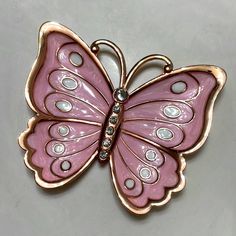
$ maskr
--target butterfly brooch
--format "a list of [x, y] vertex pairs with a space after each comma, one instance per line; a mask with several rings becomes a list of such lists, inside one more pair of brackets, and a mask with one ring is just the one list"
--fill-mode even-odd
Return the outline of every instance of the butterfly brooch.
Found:
[[[171, 199], [172, 193], [182, 190], [185, 185], [185, 178], [183, 174], [186, 164], [185, 155], [194, 152], [202, 146], [208, 135], [212, 119], [214, 101], [226, 82], [226, 73], [219, 67], [208, 65], [202, 65], [190, 66], [174, 70], [171, 60], [163, 55], [155, 54], [144, 57], [127, 74], [124, 56], [119, 48], [109, 40], [97, 40], [89, 47], [77, 35], [67, 28], [57, 23], [49, 22], [42, 25], [39, 36], [39, 52], [28, 79], [26, 87], [26, 98], [30, 108], [37, 114], [28, 122], [28, 129], [22, 133], [19, 139], [20, 146], [26, 150], [25, 161], [26, 166], [34, 172], [36, 183], [45, 188], [56, 188], [64, 185], [78, 178], [90, 165], [96, 159], [103, 163], [109, 163], [113, 182], [117, 193], [123, 205], [132, 212], [138, 214], [145, 214], [154, 206], [160, 206], [165, 204]], [[114, 52], [118, 58], [120, 66], [120, 81], [119, 88], [114, 89], [112, 83], [97, 56], [101, 45], [109, 46]], [[149, 81], [131, 92], [128, 91], [130, 84], [135, 77], [136, 72], [146, 63], [155, 60], [160, 60], [165, 63], [163, 74]]]

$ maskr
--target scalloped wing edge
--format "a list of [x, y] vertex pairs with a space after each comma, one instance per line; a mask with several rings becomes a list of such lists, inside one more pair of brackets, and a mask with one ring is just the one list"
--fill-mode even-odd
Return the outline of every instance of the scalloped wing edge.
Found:
[[166, 194], [164, 198], [162, 200], [158, 201], [152, 201], [150, 200], [149, 202], [145, 207], [141, 208], [136, 207], [127, 201], [126, 201], [125, 197], [123, 197], [121, 192], [116, 181], [115, 175], [114, 172], [114, 167], [112, 161], [112, 155], [110, 155], [110, 166], [112, 179], [114, 186], [119, 198], [124, 206], [132, 213], [140, 215], [143, 215], [149, 212], [152, 208], [153, 207], [159, 207], [164, 205], [168, 203], [171, 199], [173, 193], [179, 192], [184, 189], [186, 181], [183, 172], [186, 166], [186, 162], [184, 157], [180, 154], [178, 157], [178, 161], [179, 167], [178, 173], [180, 178], [178, 185], [174, 188], [168, 189]]
[[34, 178], [36, 183], [41, 187], [49, 189], [56, 188], [60, 187], [77, 179], [92, 163], [98, 153], [97, 149], [91, 156], [85, 165], [77, 172], [73, 175], [66, 179], [58, 182], [53, 183], [49, 183], [43, 180], [40, 177], [41, 168], [40, 168], [36, 166], [31, 162], [31, 158], [34, 152], [34, 149], [30, 148], [28, 144], [27, 143], [27, 138], [32, 132], [37, 123], [41, 120], [38, 116], [36, 116], [31, 118], [28, 122], [28, 128], [23, 132], [21, 134], [18, 139], [19, 144], [23, 150], [24, 149], [26, 151], [24, 157], [24, 162], [27, 168], [34, 172]]

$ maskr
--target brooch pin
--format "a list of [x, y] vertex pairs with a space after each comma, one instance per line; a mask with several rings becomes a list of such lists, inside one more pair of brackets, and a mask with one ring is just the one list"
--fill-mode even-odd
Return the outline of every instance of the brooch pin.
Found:
[[[39, 52], [28, 79], [26, 87], [26, 98], [30, 108], [37, 114], [28, 122], [28, 129], [20, 135], [19, 142], [22, 148], [26, 150], [25, 165], [34, 172], [36, 183], [45, 188], [54, 188], [62, 186], [78, 178], [93, 161], [97, 159], [101, 162], [110, 164], [112, 179], [117, 193], [123, 205], [132, 212], [138, 214], [145, 214], [154, 206], [160, 206], [166, 204], [171, 198], [172, 193], [182, 190], [186, 184], [183, 172], [186, 165], [184, 157], [200, 148], [207, 138], [211, 125], [214, 101], [226, 82], [226, 73], [219, 67], [207, 65], [199, 65], [173, 69], [173, 65], [170, 59], [163, 55], [155, 54], [144, 57], [127, 74], [124, 56], [119, 48], [109, 40], [97, 40], [89, 47], [74, 33], [67, 28], [57, 23], [50, 22], [45, 24], [40, 28], [39, 43]], [[115, 89], [97, 56], [101, 45], [106, 45], [113, 49], [119, 60], [120, 68], [120, 81], [119, 88]], [[149, 81], [131, 92], [127, 92], [136, 73], [145, 63], [159, 59], [165, 63], [163, 74]]]

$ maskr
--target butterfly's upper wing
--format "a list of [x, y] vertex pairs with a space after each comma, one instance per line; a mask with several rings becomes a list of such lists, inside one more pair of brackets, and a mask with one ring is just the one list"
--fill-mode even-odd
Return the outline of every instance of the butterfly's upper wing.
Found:
[[112, 94], [112, 86], [101, 64], [85, 43], [75, 34], [63, 26], [56, 23], [46, 23], [41, 27], [39, 39], [40, 48], [38, 56], [30, 74], [26, 88], [26, 98], [30, 106], [38, 115], [29, 122], [29, 129], [20, 136], [20, 143], [23, 148], [27, 150], [25, 162], [30, 169], [34, 170], [37, 183], [44, 187], [50, 188], [60, 186], [71, 180], [83, 171], [97, 154], [101, 129], [108, 111], [113, 103]]
[[220, 68], [212, 66], [194, 66], [176, 70], [168, 74], [165, 74], [153, 80], [141, 87], [131, 94], [130, 98], [125, 105], [124, 115], [120, 133], [111, 157], [111, 165], [114, 183], [119, 196], [125, 206], [133, 212], [140, 214], [145, 213], [150, 210], [152, 205], [162, 205], [170, 199], [172, 192], [181, 190], [184, 186], [184, 177], [182, 173], [185, 166], [185, 162], [182, 155], [197, 150], [204, 142], [209, 132], [212, 116], [212, 111], [214, 102], [217, 95], [224, 85], [226, 78], [225, 72]]

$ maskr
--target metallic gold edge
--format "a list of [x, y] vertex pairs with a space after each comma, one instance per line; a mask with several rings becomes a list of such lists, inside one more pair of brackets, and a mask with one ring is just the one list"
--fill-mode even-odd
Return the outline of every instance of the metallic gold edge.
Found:
[[138, 208], [127, 202], [120, 191], [115, 178], [114, 169], [112, 161], [112, 154], [110, 157], [110, 164], [112, 179], [117, 193], [123, 205], [129, 210], [133, 213], [141, 215], [147, 213], [151, 210], [152, 206], [161, 206], [165, 204], [170, 201], [173, 192], [179, 192], [184, 188], [185, 184], [185, 178], [183, 172], [186, 166], [186, 162], [183, 156], [184, 155], [192, 153], [199, 149], [204, 143], [209, 133], [211, 125], [212, 120], [214, 103], [218, 94], [223, 88], [226, 82], [227, 78], [226, 72], [221, 68], [216, 66], [208, 65], [198, 65], [194, 66], [190, 66], [177, 69], [167, 74], [162, 75], [153, 79], [142, 85], [132, 92], [130, 96], [134, 95], [137, 92], [143, 89], [147, 86], [153, 83], [166, 78], [168, 76], [176, 74], [182, 72], [193, 71], [206, 72], [210, 73], [215, 77], [216, 81], [216, 87], [213, 91], [206, 108], [206, 115], [202, 134], [199, 140], [193, 147], [188, 150], [184, 152], [178, 152], [179, 158], [180, 169], [179, 173], [180, 177], [180, 182], [178, 186], [172, 190], [168, 190], [166, 197], [162, 201], [158, 202], [150, 202], [146, 207], [142, 208]]
[[[78, 172], [74, 175], [64, 181], [57, 183], [48, 183], [40, 179], [39, 168], [35, 167], [32, 162], [29, 161], [32, 156], [33, 151], [26, 142], [26, 138], [32, 131], [35, 125], [38, 121], [43, 119], [50, 120], [57, 120], [54, 116], [50, 117], [39, 112], [36, 107], [32, 99], [32, 90], [35, 78], [37, 74], [43, 63], [46, 53], [46, 41], [47, 37], [51, 32], [55, 32], [62, 33], [68, 36], [80, 44], [86, 51], [95, 62], [103, 74], [107, 81], [112, 92], [114, 90], [113, 85], [107, 73], [100, 62], [96, 56], [91, 50], [89, 46], [76, 34], [66, 27], [62, 25], [55, 22], [46, 22], [40, 27], [38, 39], [38, 51], [36, 59], [34, 62], [26, 83], [25, 92], [25, 97], [27, 102], [29, 106], [36, 114], [36, 116], [31, 118], [28, 123], [28, 127], [27, 130], [23, 131], [18, 139], [19, 144], [26, 152], [24, 158], [25, 165], [35, 173], [35, 179], [36, 183], [45, 188], [53, 188], [61, 186], [65, 184], [81, 174], [91, 163], [94, 158], [97, 155], [98, 151], [97, 149], [94, 153], [83, 168]], [[83, 122], [100, 126], [102, 125], [99, 123], [91, 122]], [[79, 120], [67, 119], [58, 119], [59, 120], [70, 121], [77, 121]]]
[[212, 121], [214, 104], [218, 94], [223, 88], [226, 82], [227, 78], [226, 72], [221, 68], [213, 65], [196, 65], [194, 66], [189, 66], [177, 69], [167, 74], [164, 74], [151, 80], [140, 86], [136, 89], [130, 94], [130, 97], [151, 84], [162, 80], [166, 78], [167, 76], [171, 76], [182, 72], [206, 72], [210, 73], [215, 77], [216, 81], [216, 87], [213, 91], [206, 108], [206, 112], [202, 134], [201, 136], [195, 145], [191, 148], [183, 152], [179, 152], [179, 153], [184, 154], [189, 154], [194, 152], [198, 150], [205, 142], [209, 134], [210, 129]]
[[79, 43], [97, 65], [100, 70], [103, 74], [109, 85], [112, 93], [114, 89], [113, 85], [107, 73], [103, 67], [101, 63], [96, 56], [91, 50], [89, 46], [76, 34], [68, 28], [58, 23], [54, 22], [46, 22], [40, 27], [38, 41], [38, 51], [37, 56], [35, 62], [34, 62], [26, 83], [25, 91], [25, 95], [27, 102], [31, 109], [37, 113], [41, 113], [37, 110], [35, 105], [31, 99], [32, 88], [34, 81], [35, 77], [43, 63], [46, 53], [47, 50], [46, 45], [46, 40], [48, 35], [53, 32], [56, 32], [64, 34], [71, 38], [75, 41]]
[[130, 211], [135, 214], [141, 215], [145, 214], [149, 212], [153, 206], [162, 206], [169, 202], [172, 196], [172, 193], [181, 191], [185, 186], [185, 177], [183, 173], [184, 170], [186, 166], [186, 164], [185, 160], [181, 154], [180, 154], [177, 159], [179, 163], [179, 167], [180, 167], [178, 172], [180, 179], [178, 184], [175, 188], [167, 190], [167, 193], [165, 197], [160, 201], [156, 202], [149, 199], [149, 203], [144, 207], [140, 208], [136, 207], [127, 201], [125, 197], [124, 197], [119, 189], [114, 172], [114, 167], [112, 161], [113, 156], [111, 154], [110, 157], [110, 165], [112, 180], [116, 191], [119, 198], [124, 206]]
[[24, 162], [27, 168], [28, 168], [34, 172], [34, 175], [36, 183], [40, 186], [44, 188], [53, 188], [60, 187], [66, 184], [67, 183], [71, 182], [78, 178], [92, 163], [95, 157], [98, 153], [98, 149], [93, 153], [87, 162], [78, 172], [66, 179], [62, 181], [50, 183], [47, 182], [42, 180], [40, 173], [42, 172], [42, 168], [35, 166], [31, 161], [32, 156], [34, 152], [34, 148], [33, 150], [27, 143], [27, 137], [32, 133], [34, 128], [36, 125], [41, 119], [37, 116], [35, 116], [30, 119], [28, 123], [28, 129], [21, 133], [21, 134], [18, 140], [21, 147], [21, 148], [25, 150], [26, 152], [24, 156]]

